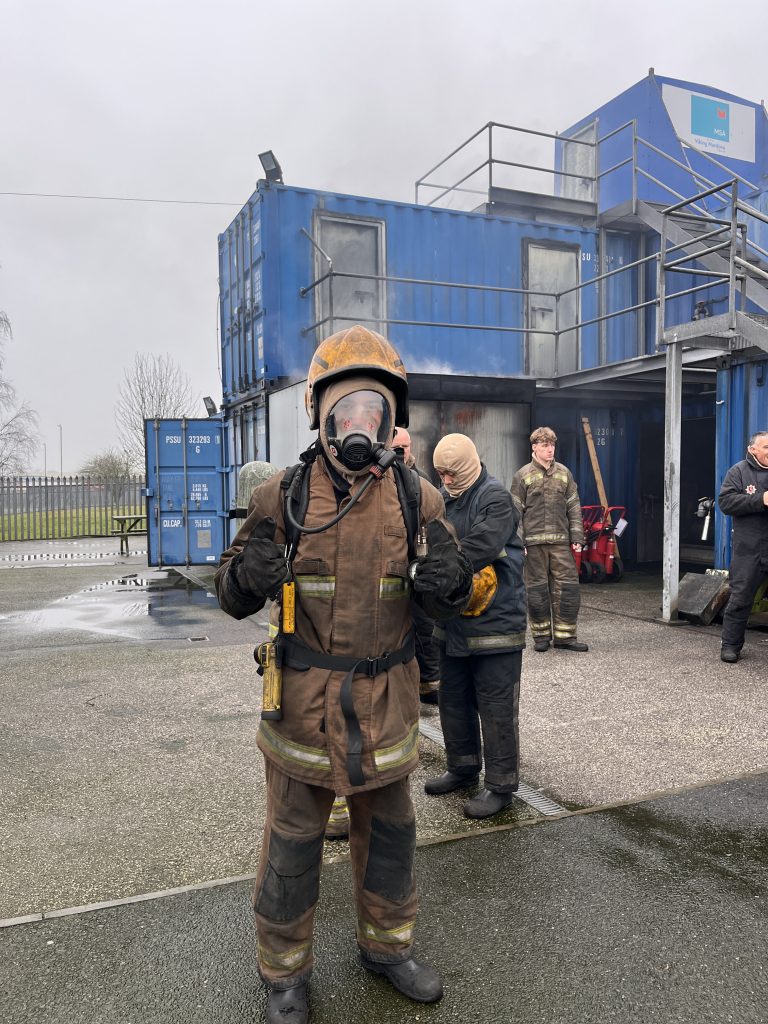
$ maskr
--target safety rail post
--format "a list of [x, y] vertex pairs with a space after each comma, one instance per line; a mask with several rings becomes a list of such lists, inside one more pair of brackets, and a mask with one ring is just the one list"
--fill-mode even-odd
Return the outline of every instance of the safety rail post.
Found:
[[488, 126], [488, 201], [490, 204], [491, 193], [493, 182], [493, 143], [492, 139], [493, 127], [493, 122], [489, 122], [487, 128]]
[[680, 466], [682, 387], [682, 346], [676, 337], [667, 343], [666, 359], [665, 414], [665, 462], [664, 509], [663, 582], [662, 617], [666, 623], [678, 620], [679, 573], [680, 553], [679, 549], [680, 527], [679, 515], [680, 509]]
[[[742, 223], [739, 228], [741, 239], [741, 254], [743, 260], [748, 261], [749, 257], [748, 252], [748, 242], [747, 223]], [[746, 274], [742, 274], [741, 277], [742, 286], [740, 290], [740, 311], [746, 312]]]
[[[608, 265], [607, 252], [607, 233], [605, 227], [601, 225], [598, 232], [598, 274], [601, 275], [603, 268]], [[599, 359], [602, 365], [606, 362], [608, 347], [607, 339], [608, 331], [608, 324], [607, 319], [601, 319], [598, 329]], [[598, 294], [598, 310], [601, 318], [606, 317], [607, 311], [607, 296], [606, 279], [601, 276], [597, 282]]]
[[637, 122], [634, 118], [631, 123], [632, 125], [632, 211], [633, 215], [637, 215], [638, 201], [637, 174], [638, 169], [637, 164], [638, 149], [637, 144]]
[[[738, 191], [738, 181], [734, 178], [731, 188], [731, 227], [729, 253], [728, 315], [729, 330], [735, 331], [736, 323], [736, 279], [738, 228], [738, 206], [739, 202]], [[742, 290], [746, 292], [746, 287]]]
[[657, 282], [657, 313], [656, 336], [656, 352], [660, 351], [664, 339], [665, 317], [666, 285], [665, 269], [666, 255], [666, 235], [668, 215], [665, 211], [662, 218], [662, 231], [660, 237], [660, 246]]

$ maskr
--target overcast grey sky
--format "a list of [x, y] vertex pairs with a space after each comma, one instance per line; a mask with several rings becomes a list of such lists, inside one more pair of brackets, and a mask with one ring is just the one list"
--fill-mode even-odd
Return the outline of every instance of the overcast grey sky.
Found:
[[[6, 345], [6, 373], [38, 412], [50, 472], [59, 468], [59, 423], [63, 426], [64, 472], [76, 472], [87, 457], [116, 442], [113, 411], [123, 373], [136, 352], [171, 353], [189, 374], [195, 391], [220, 399], [216, 343], [217, 237], [255, 188], [260, 150], [274, 149], [289, 184], [411, 202], [414, 180], [489, 119], [555, 131], [566, 127], [655, 68], [662, 75], [716, 86], [755, 101], [768, 96], [764, 49], [768, 16], [765, 0], [741, 0], [737, 5], [687, 0], [518, 2], [501, 0], [382, 0], [377, 4], [348, 0], [220, 0], [211, 4], [192, 0], [0, 0], [0, 191], [221, 201], [232, 206], [191, 206], [0, 196], [0, 305], [11, 317], [15, 338]], [[33, 469], [42, 472], [42, 451]]]

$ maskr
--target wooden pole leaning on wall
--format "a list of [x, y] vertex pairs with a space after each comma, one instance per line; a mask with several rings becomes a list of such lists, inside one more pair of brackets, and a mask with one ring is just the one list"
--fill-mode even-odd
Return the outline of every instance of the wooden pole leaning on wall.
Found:
[[[599, 502], [606, 510], [609, 506], [602, 476], [590, 423], [588, 417], [582, 416], [582, 425], [595, 480]], [[618, 539], [614, 536], [615, 554], [619, 555]]]

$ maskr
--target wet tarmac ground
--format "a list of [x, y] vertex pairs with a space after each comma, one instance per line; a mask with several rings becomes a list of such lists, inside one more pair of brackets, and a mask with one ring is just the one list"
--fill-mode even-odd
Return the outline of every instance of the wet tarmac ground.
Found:
[[[763, 776], [657, 801], [421, 847], [416, 855], [421, 898], [417, 953], [440, 970], [446, 993], [435, 1006], [413, 1005], [361, 969], [356, 961], [348, 863], [325, 866], [315, 941], [317, 963], [310, 991], [314, 1024], [405, 1021], [591, 1024], [609, 1020], [706, 1023], [765, 1021], [768, 1002], [767, 832], [765, 823], [768, 777]], [[77, 1024], [81, 1022], [233, 1024], [261, 1019], [266, 994], [255, 970], [248, 884], [243, 882], [9, 929], [1, 936], [4, 958], [0, 971], [13, 1021]]]
[[[433, 799], [423, 795], [424, 779], [445, 769], [437, 709], [422, 710], [422, 765], [411, 779], [418, 820], [418, 871], [422, 903], [418, 947], [444, 974], [447, 996], [436, 1008], [411, 1005], [355, 965], [346, 842], [327, 844], [317, 943], [318, 965], [313, 983], [313, 1021], [348, 1021], [353, 1004], [365, 1020], [674, 1021], [768, 1020], [764, 962], [768, 842], [768, 649], [766, 634], [750, 631], [743, 661], [735, 667], [718, 662], [719, 630], [658, 625], [659, 580], [638, 575], [614, 586], [583, 589], [579, 637], [591, 643], [589, 655], [525, 653], [521, 711], [524, 797], [492, 822], [472, 822], [461, 814], [466, 792]], [[181, 577], [148, 568], [141, 550], [122, 558], [109, 540], [0, 546], [0, 648], [3, 700], [0, 704], [0, 903], [0, 931], [0, 1021], [247, 1021], [260, 1019], [264, 996], [254, 969], [247, 880], [256, 865], [264, 807], [260, 757], [254, 743], [260, 694], [250, 651], [264, 633], [263, 613], [239, 624], [220, 612], [213, 597]], [[159, 898], [80, 913], [71, 909], [154, 894]]]

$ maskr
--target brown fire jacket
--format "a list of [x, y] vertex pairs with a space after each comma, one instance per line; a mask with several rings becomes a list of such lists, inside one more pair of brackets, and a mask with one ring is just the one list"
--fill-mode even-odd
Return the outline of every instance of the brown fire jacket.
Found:
[[521, 531], [523, 540], [526, 546], [545, 544], [584, 544], [584, 536], [580, 501], [575, 481], [569, 469], [556, 461], [547, 469], [533, 460], [514, 474], [511, 487], [512, 498], [520, 514]]
[[[296, 587], [296, 640], [315, 651], [333, 655], [374, 657], [403, 648], [411, 627], [407, 534], [393, 474], [389, 472], [367, 490], [361, 499], [339, 523], [321, 534], [302, 534], [293, 564]], [[415, 657], [372, 678], [354, 675], [352, 695], [363, 738], [361, 765], [366, 783], [353, 787], [346, 768], [347, 727], [340, 705], [340, 687], [346, 672], [314, 667], [304, 669], [283, 667], [282, 720], [261, 723], [257, 741], [265, 757], [290, 776], [310, 784], [322, 785], [341, 795], [384, 786], [412, 772], [418, 761], [419, 671]], [[275, 543], [285, 544], [281, 472], [253, 490], [246, 519], [229, 549], [223, 554], [215, 583], [221, 607], [238, 619], [257, 611], [262, 602], [245, 603], [228, 583], [229, 561], [243, 549], [253, 527], [267, 515], [276, 521]], [[306, 526], [318, 526], [337, 515], [337, 499], [323, 458], [312, 464]], [[421, 480], [421, 523], [444, 516], [443, 499], [429, 482]], [[271, 606], [271, 630], [277, 633], [279, 608]], [[440, 609], [424, 601], [426, 611], [440, 618]]]

